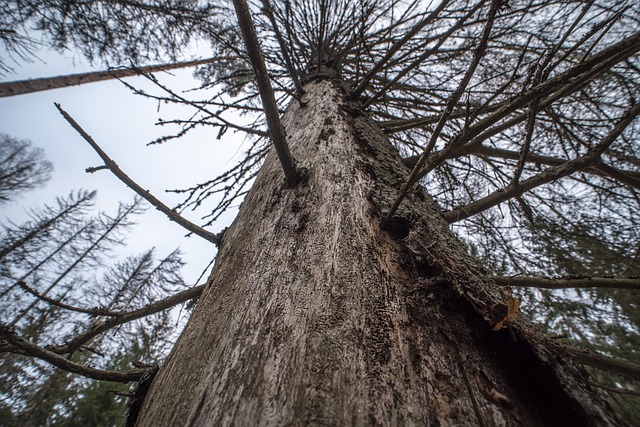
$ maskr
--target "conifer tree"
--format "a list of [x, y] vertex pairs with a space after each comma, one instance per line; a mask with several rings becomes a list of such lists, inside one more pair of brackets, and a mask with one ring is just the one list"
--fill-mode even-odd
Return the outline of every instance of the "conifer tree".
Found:
[[[62, 105], [56, 107], [105, 163], [91, 171], [108, 170], [175, 222], [219, 247], [215, 267], [206, 285], [127, 313], [92, 312], [111, 318], [66, 343], [44, 349], [5, 328], [1, 331], [9, 349], [37, 356], [58, 366], [90, 377], [142, 383], [128, 422], [138, 425], [281, 424], [617, 425], [621, 422], [599, 393], [608, 386], [591, 381], [583, 363], [638, 379], [639, 365], [569, 348], [537, 331], [518, 314], [522, 301], [510, 287], [638, 288], [638, 278], [625, 269], [599, 270], [593, 249], [605, 248], [618, 259], [634, 260], [639, 240], [638, 80], [639, 12], [635, 4], [623, 1], [572, 2], [452, 0], [439, 2], [322, 0], [301, 2], [236, 0], [215, 6], [223, 29], [206, 35], [223, 60], [197, 71], [210, 95], [205, 99], [191, 99], [150, 75], [158, 91], [144, 96], [192, 107], [188, 117], [161, 123], [180, 126], [178, 132], [155, 141], [161, 143], [208, 125], [223, 139], [229, 130], [244, 133], [253, 142], [241, 163], [205, 182], [173, 191], [186, 195], [183, 203], [172, 209], [131, 179]], [[152, 313], [187, 297], [200, 297], [188, 324], [159, 370], [100, 371], [62, 361], [59, 355], [69, 355], [93, 337], [132, 318]], [[224, 233], [208, 229], [233, 202], [245, 197], [235, 221]], [[561, 258], [593, 264], [585, 276], [534, 277], [565, 272]], [[180, 213], [193, 207], [203, 211], [203, 226], [187, 220]], [[545, 308], [549, 294], [541, 292], [523, 302]], [[231, 110], [251, 115], [247, 123], [232, 119]], [[94, 52], [96, 46], [78, 37], [74, 42]], [[590, 327], [584, 322], [570, 327], [573, 332]], [[621, 325], [634, 332], [628, 316]], [[557, 250], [539, 247], [552, 242]], [[540, 237], [553, 230], [552, 239]]]

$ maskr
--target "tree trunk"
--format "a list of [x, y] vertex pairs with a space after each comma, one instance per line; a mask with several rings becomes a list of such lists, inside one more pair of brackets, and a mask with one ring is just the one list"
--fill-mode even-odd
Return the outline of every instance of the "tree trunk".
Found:
[[127, 77], [136, 76], [146, 73], [155, 73], [174, 69], [190, 67], [215, 62], [221, 58], [209, 58], [205, 59], [188, 61], [138, 67], [116, 68], [111, 70], [65, 75], [50, 77], [0, 83], [0, 98], [25, 94], [61, 88], [114, 79], [119, 79]]
[[[380, 229], [380, 220], [409, 171], [377, 127], [356, 106], [349, 103], [339, 81], [327, 78], [307, 82], [302, 106], [294, 101], [282, 120], [293, 155], [306, 172], [306, 179], [294, 188], [287, 188], [274, 152], [269, 155], [237, 217], [224, 235], [214, 272], [183, 334], [151, 385], [137, 421], [138, 426], [283, 425], [611, 425], [616, 423], [586, 381], [586, 373], [560, 348], [542, 339], [507, 315], [508, 293], [487, 280], [450, 231], [435, 203], [419, 189], [409, 194], [387, 232]], [[510, 327], [500, 329], [505, 320]]]

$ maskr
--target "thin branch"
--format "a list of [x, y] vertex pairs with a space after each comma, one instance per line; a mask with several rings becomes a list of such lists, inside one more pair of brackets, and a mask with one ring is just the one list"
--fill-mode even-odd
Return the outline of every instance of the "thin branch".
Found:
[[280, 122], [277, 105], [262, 53], [261, 51], [253, 22], [249, 12], [248, 6], [245, 0], [233, 0], [234, 6], [247, 51], [255, 74], [256, 82], [258, 86], [264, 109], [270, 136], [272, 140], [285, 175], [287, 182], [291, 185], [295, 184], [299, 178], [299, 173], [289, 149], [281, 122]]
[[299, 78], [298, 73], [293, 63], [289, 54], [289, 51], [273, 13], [273, 9], [269, 1], [270, 0], [261, 0], [264, 8], [264, 11], [272, 26], [282, 55], [286, 65], [287, 70], [292, 78], [298, 96], [302, 96], [303, 90]]
[[47, 296], [40, 293], [36, 290], [26, 284], [23, 280], [19, 280], [17, 283], [23, 290], [34, 296], [38, 299], [43, 301], [51, 305], [67, 310], [91, 315], [114, 316], [121, 314], [121, 313], [111, 311], [100, 308], [87, 309], [85, 308], [72, 306], [64, 303], [56, 299]]
[[50, 347], [49, 350], [58, 354], [66, 354], [74, 352], [93, 338], [119, 325], [148, 316], [167, 309], [200, 296], [204, 290], [206, 285], [199, 285], [194, 287], [180, 292], [136, 310], [120, 314], [116, 317], [111, 318], [105, 321], [101, 320], [95, 321], [86, 332], [76, 337], [64, 345]]
[[149, 202], [158, 210], [165, 214], [172, 221], [177, 223], [187, 230], [218, 246], [221, 241], [220, 236], [203, 229], [197, 225], [184, 218], [152, 195], [149, 191], [145, 190], [131, 179], [128, 175], [123, 172], [119, 167], [100, 147], [86, 131], [61, 107], [59, 103], [55, 103], [55, 106], [65, 119], [83, 138], [92, 147], [105, 163], [105, 167], [109, 169], [114, 175], [141, 197]]
[[491, 278], [497, 285], [502, 286], [553, 289], [582, 288], [603, 288], [626, 289], [640, 289], [640, 278], [591, 277], [572, 276], [552, 278], [517, 276], [512, 277], [500, 276], [492, 276]]
[[[204, 114], [217, 120], [227, 127], [244, 132], [250, 135], [255, 135], [259, 137], [268, 136], [267, 132], [252, 128], [235, 124], [225, 119], [219, 114], [210, 111], [202, 106], [203, 102], [197, 102], [189, 100], [173, 91], [163, 84], [154, 76], [150, 74], [144, 74], [145, 77], [157, 86], [170, 95], [170, 97], [163, 97], [150, 94], [138, 89], [126, 82], [120, 81], [134, 93], [161, 102], [169, 102], [176, 103], [180, 102], [193, 107]], [[178, 124], [183, 123], [187, 123], [187, 121], [177, 121], [158, 121], [162, 125], [174, 123]], [[151, 145], [159, 143], [175, 137], [164, 137], [156, 140], [147, 145]], [[198, 120], [193, 124], [202, 124], [203, 120]]]
[[[586, 168], [582, 171], [600, 176], [614, 179], [633, 188], [640, 189], [640, 173], [635, 171], [617, 169], [600, 161], [594, 165]], [[470, 145], [456, 153], [456, 157], [469, 154], [481, 157], [492, 157], [504, 159], [518, 160], [520, 155], [518, 152], [481, 145]], [[538, 165], [543, 165], [558, 166], [565, 163], [567, 160], [555, 157], [529, 153], [525, 160], [529, 163], [534, 163]], [[419, 156], [411, 156], [402, 160], [407, 166], [412, 168], [418, 160]]]
[[[618, 169], [604, 163], [600, 160], [595, 164], [584, 169], [583, 171], [592, 174], [616, 180], [623, 184], [636, 189], [640, 189], [640, 172]], [[520, 153], [504, 149], [473, 144], [475, 145], [469, 145], [455, 153], [455, 158], [469, 154], [480, 157], [490, 157], [503, 159], [518, 160], [520, 157]], [[533, 153], [529, 153], [526, 158], [526, 163], [534, 163], [538, 165], [560, 166], [568, 161], [561, 158], [537, 154]], [[408, 168], [413, 168], [417, 162], [420, 156], [416, 155], [403, 158], [403, 162]]]
[[73, 362], [66, 358], [30, 342], [19, 336], [10, 328], [3, 324], [0, 324], [0, 337], [9, 343], [11, 347], [17, 349], [16, 353], [31, 357], [35, 357], [45, 361], [63, 370], [96, 380], [103, 380], [123, 383], [137, 381], [144, 375], [147, 369], [136, 369], [125, 371], [101, 370]]
[[486, 0], [482, 0], [475, 5], [465, 16], [460, 19], [444, 34], [440, 38], [436, 45], [427, 50], [419, 57], [401, 71], [379, 91], [363, 104], [363, 109], [366, 108], [375, 102], [382, 96], [402, 78], [425, 61], [429, 56], [437, 52], [444, 42], [456, 31], [461, 28], [466, 21], [470, 17], [483, 5]]
[[640, 190], [640, 173], [632, 171], [619, 170], [602, 162], [600, 162], [593, 167], [587, 170], [595, 169], [596, 173], [600, 175], [609, 177], [618, 181], [626, 185], [634, 188]]
[[637, 32], [623, 40], [602, 50], [587, 60], [571, 68], [559, 75], [535, 86], [499, 108], [494, 112], [463, 131], [450, 143], [431, 158], [423, 170], [419, 173], [418, 178], [422, 178], [442, 162], [451, 157], [466, 144], [478, 143], [483, 140], [526, 119], [528, 114], [524, 113], [493, 128], [488, 129], [493, 125], [536, 98], [549, 97], [540, 103], [540, 110], [544, 109], [552, 102], [560, 98], [565, 97], [579, 89], [579, 88], [618, 63], [630, 57], [640, 50], [640, 32]]
[[570, 175], [578, 171], [594, 165], [599, 161], [600, 156], [635, 118], [640, 112], [640, 103], [637, 103], [628, 110], [604, 139], [598, 145], [591, 149], [582, 157], [571, 160], [561, 165], [550, 168], [520, 183], [510, 185], [478, 200], [456, 209], [449, 211], [444, 214], [445, 219], [450, 223], [456, 222], [477, 214], [514, 197], [519, 196], [532, 189]]
[[472, 61], [457, 88], [450, 96], [445, 109], [430, 139], [421, 156], [400, 191], [394, 203], [385, 217], [382, 224], [388, 224], [408, 192], [418, 179], [418, 175], [430, 153], [434, 147], [449, 117], [453, 112], [455, 106], [462, 95], [473, 75], [481, 59], [485, 52], [493, 25], [494, 19], [501, 4], [501, 0], [493, 0], [491, 4], [486, 23], [482, 33], [480, 42], [475, 50]]
[[515, 171], [511, 181], [514, 186], [518, 184], [523, 171], [530, 151], [530, 147], [534, 131], [536, 116], [538, 112], [539, 104], [539, 99], [535, 99], [531, 104], [526, 130], [525, 140], [519, 156]]
[[352, 92], [351, 96], [355, 99], [363, 93], [371, 80], [387, 63], [400, 48], [401, 48], [429, 23], [431, 23], [448, 4], [450, 0], [445, 0], [440, 2], [437, 8], [421, 21], [414, 25], [412, 29], [408, 31], [404, 37], [396, 42], [387, 52], [384, 57], [379, 60], [374, 66], [363, 78], [356, 88]]
[[636, 380], [640, 380], [640, 365], [616, 358], [581, 349], [569, 348], [569, 350], [574, 357], [582, 363], [597, 369], [621, 375]]

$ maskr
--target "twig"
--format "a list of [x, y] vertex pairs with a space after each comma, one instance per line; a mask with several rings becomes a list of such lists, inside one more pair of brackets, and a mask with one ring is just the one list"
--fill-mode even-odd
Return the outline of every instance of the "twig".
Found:
[[165, 214], [172, 221], [177, 223], [187, 230], [201, 237], [219, 247], [221, 241], [220, 236], [205, 230], [183, 217], [160, 201], [148, 191], [144, 189], [136, 183], [126, 174], [120, 169], [116, 162], [109, 157], [83, 128], [61, 107], [59, 103], [53, 103], [65, 119], [85, 140], [92, 147], [105, 163], [105, 167], [109, 169], [114, 175], [141, 197], [149, 202], [158, 210]]
[[539, 99], [535, 99], [531, 104], [530, 108], [528, 121], [527, 123], [525, 140], [523, 144], [513, 177], [512, 178], [511, 185], [518, 185], [520, 178], [525, 166], [530, 150], [531, 141], [533, 136], [535, 123], [539, 105]]

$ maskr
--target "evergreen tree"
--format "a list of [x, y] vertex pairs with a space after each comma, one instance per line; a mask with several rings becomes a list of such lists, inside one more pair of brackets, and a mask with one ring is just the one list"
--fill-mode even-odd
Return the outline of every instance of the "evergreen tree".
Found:
[[[31, 219], [19, 224], [9, 223], [3, 226], [0, 236], [0, 304], [1, 320], [31, 342], [50, 345], [70, 334], [73, 339], [86, 328], [88, 313], [80, 314], [67, 304], [90, 304], [108, 311], [131, 311], [186, 287], [179, 273], [183, 264], [177, 250], [157, 262], [153, 249], [137, 257], [130, 257], [108, 269], [100, 280], [91, 277], [106, 266], [114, 247], [122, 242], [122, 232], [133, 224], [128, 217], [142, 212], [140, 199], [130, 205], [123, 204], [115, 218], [102, 213], [93, 217], [89, 215], [96, 192], [77, 191], [64, 198], [58, 198], [56, 206], [30, 212]], [[0, 361], [0, 396], [1, 426], [82, 425], [120, 425], [124, 422], [129, 385], [78, 379], [69, 373], [37, 360], [3, 351]], [[78, 364], [102, 366], [108, 369], [128, 369], [133, 363], [154, 362], [162, 359], [174, 337], [175, 322], [167, 311], [125, 325], [118, 330], [115, 339], [99, 333], [86, 342], [79, 350], [69, 354], [69, 359]], [[43, 159], [41, 151], [30, 147], [28, 142], [5, 137], [3, 148], [7, 160], [3, 165], [11, 182], [4, 186], [7, 202], [22, 196], [24, 192], [46, 181], [51, 165]], [[64, 299], [66, 306], [55, 303]], [[8, 350], [4, 341], [2, 350]]]
[[[95, 170], [108, 169], [159, 210], [194, 233], [219, 246], [215, 267], [185, 330], [150, 385], [152, 370], [102, 371], [61, 360], [107, 329], [192, 294], [184, 292], [125, 314], [93, 311], [92, 315], [109, 316], [79, 336], [46, 351], [5, 328], [1, 332], [11, 351], [27, 353], [86, 376], [123, 381], [138, 379], [150, 390], [128, 420], [138, 425], [213, 424], [289, 424], [614, 425], [620, 423], [579, 362], [639, 377], [638, 365], [574, 351], [538, 333], [518, 315], [520, 301], [507, 286], [584, 286], [585, 277], [535, 278], [529, 275], [572, 272], [569, 263], [591, 263], [586, 274], [626, 275], [637, 250], [639, 224], [638, 93], [639, 10], [635, 4], [618, 1], [570, 2], [453, 0], [427, 5], [420, 2], [319, 0], [306, 2], [233, 0], [233, 9], [219, 5], [217, 19], [228, 20], [223, 30], [206, 33], [218, 53], [230, 59], [199, 70], [205, 87], [216, 93], [205, 100], [190, 100], [150, 75], [159, 90], [146, 96], [195, 108], [188, 118], [172, 120], [181, 130], [156, 142], [180, 136], [197, 126], [214, 126], [220, 139], [228, 129], [245, 132], [254, 142], [241, 163], [212, 179], [177, 192], [186, 194], [183, 204], [172, 210], [132, 180], [60, 105], [58, 110], [105, 162]], [[179, 215], [187, 208], [206, 209], [204, 228], [211, 225], [233, 201], [245, 196], [236, 220], [224, 234], [210, 232]], [[564, 327], [547, 327], [590, 339], [590, 322], [570, 318], [568, 311], [581, 309], [578, 290], [563, 314]], [[638, 278], [588, 276], [588, 286], [638, 287]], [[543, 310], [553, 306], [545, 291], [530, 297]], [[253, 114], [250, 124], [231, 121], [231, 110]], [[617, 262], [606, 270], [597, 253], [613, 256]], [[499, 278], [478, 264], [469, 251], [495, 268]], [[619, 324], [633, 334], [630, 317]], [[104, 16], [120, 17], [118, 7]], [[79, 37], [73, 42], [96, 47]]]

